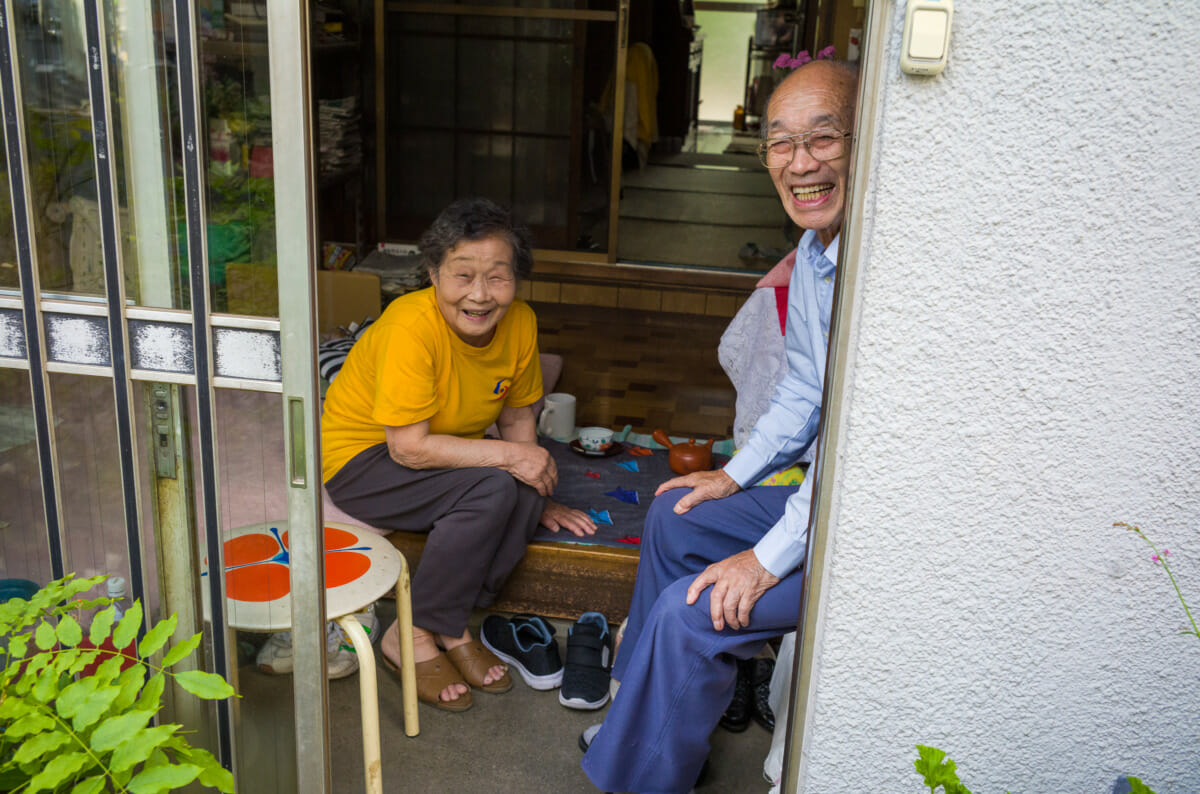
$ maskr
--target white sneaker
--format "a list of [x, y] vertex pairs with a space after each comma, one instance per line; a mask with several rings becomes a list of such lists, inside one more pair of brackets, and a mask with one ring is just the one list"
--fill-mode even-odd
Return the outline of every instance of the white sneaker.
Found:
[[[289, 674], [293, 672], [293, 652], [291, 632], [280, 632], [272, 635], [259, 652], [256, 661], [260, 670], [269, 674]], [[327, 677], [331, 680], [347, 677], [358, 670], [358, 662], [355, 654], [341, 648], [345, 636], [341, 628], [331, 621], [327, 625], [326, 647], [327, 651]]]
[[[353, 615], [363, 627], [371, 642], [375, 644], [378, 640], [380, 624], [375, 612], [375, 604], [373, 603]], [[339, 647], [343, 651], [348, 651], [351, 653], [356, 653], [348, 638], [344, 638]]]

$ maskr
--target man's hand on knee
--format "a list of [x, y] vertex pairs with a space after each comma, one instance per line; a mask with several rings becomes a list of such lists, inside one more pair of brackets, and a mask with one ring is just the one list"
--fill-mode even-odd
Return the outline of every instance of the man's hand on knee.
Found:
[[669, 480], [663, 483], [656, 489], [655, 496], [659, 496], [668, 490], [685, 487], [692, 488], [691, 492], [681, 497], [673, 508], [675, 513], [682, 515], [696, 505], [706, 500], [726, 498], [740, 490], [740, 486], [722, 470], [696, 472]]
[[686, 602], [689, 606], [695, 603], [705, 588], [712, 586], [710, 597], [710, 612], [714, 629], [721, 630], [725, 628], [739, 629], [748, 625], [751, 611], [758, 599], [781, 580], [769, 572], [760, 564], [752, 548], [709, 566], [697, 576], [688, 589]]

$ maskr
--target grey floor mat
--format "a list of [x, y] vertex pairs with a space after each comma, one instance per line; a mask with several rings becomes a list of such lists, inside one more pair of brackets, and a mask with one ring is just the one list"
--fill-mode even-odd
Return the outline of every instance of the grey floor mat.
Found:
[[[637, 542], [621, 542], [620, 538], [640, 538], [646, 514], [658, 485], [676, 475], [669, 468], [667, 450], [652, 450], [650, 455], [636, 456], [627, 451], [610, 457], [590, 457], [571, 451], [566, 444], [543, 438], [538, 442], [550, 451], [558, 468], [559, 480], [554, 495], [554, 500], [574, 509], [606, 511], [613, 524], [598, 524], [597, 534], [586, 541], [610, 546], [637, 547]], [[534, 540], [571, 541], [570, 533], [553, 533], [540, 526]], [[638, 504], [633, 504], [608, 494], [619, 489], [637, 494]], [[635, 462], [639, 471], [630, 471], [621, 464]], [[717, 465], [722, 465], [728, 459], [717, 455]]]

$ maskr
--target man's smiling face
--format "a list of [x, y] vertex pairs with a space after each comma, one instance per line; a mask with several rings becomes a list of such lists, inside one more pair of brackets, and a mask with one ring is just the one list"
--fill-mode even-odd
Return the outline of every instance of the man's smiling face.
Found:
[[[773, 94], [768, 107], [766, 136], [768, 140], [826, 130], [850, 133], [853, 128], [853, 106], [856, 88], [853, 78], [834, 64], [824, 61], [814, 61], [802, 67], [786, 79]], [[817, 161], [798, 140], [791, 165], [769, 171], [787, 214], [800, 228], [816, 230], [821, 241], [827, 245], [839, 232], [842, 224], [850, 165], [850, 148], [847, 144], [841, 157], [827, 161]]]

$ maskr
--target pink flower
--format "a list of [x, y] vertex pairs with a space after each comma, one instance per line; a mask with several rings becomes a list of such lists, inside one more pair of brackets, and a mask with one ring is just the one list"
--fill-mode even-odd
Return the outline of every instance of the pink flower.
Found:
[[836, 49], [834, 45], [829, 45], [817, 53], [816, 58], [819, 59], [833, 59], [836, 54]]
[[794, 57], [789, 57], [786, 53], [779, 56], [774, 63], [774, 68], [784, 68], [795, 69], [813, 60], [807, 51], [801, 51]]

